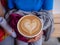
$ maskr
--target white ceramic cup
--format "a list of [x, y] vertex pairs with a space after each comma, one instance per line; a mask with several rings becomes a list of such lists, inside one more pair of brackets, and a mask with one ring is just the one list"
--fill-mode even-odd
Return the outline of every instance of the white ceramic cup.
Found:
[[19, 19], [18, 23], [17, 24], [17, 28], [19, 33], [25, 37], [30, 38], [32, 38], [38, 35], [39, 35], [42, 30], [43, 26], [43, 24], [42, 20], [36, 16], [36, 18], [38, 18], [38, 20], [40, 20], [42, 26], [41, 27], [39, 33], [37, 33], [37, 34], [32, 36], [28, 36], [22, 33], [19, 28], [19, 24], [23, 18], [25, 18], [27, 16], [35, 16], [35, 15], [28, 14], [30, 15], [26, 15]]

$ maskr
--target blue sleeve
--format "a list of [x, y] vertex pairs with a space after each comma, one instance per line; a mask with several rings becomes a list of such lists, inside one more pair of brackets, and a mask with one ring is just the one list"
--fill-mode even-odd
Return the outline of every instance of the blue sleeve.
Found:
[[53, 8], [53, 0], [44, 0], [42, 8], [45, 10], [52, 10]]
[[14, 7], [13, 0], [8, 0], [8, 7], [9, 9], [13, 9]]

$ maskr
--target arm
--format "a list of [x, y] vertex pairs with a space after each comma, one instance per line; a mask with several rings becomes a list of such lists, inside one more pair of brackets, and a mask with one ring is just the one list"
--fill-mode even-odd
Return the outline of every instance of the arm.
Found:
[[[53, 15], [52, 10], [47, 10], [49, 11], [45, 10], [44, 14], [46, 11], [48, 13], [47, 16], [48, 14], [50, 18], [46, 18], [49, 19], [47, 23], [46, 21], [44, 27], [45, 27], [45, 31], [44, 35], [45, 37], [45, 41], [46, 41], [50, 38], [51, 34], [54, 30], [54, 19]], [[49, 20], [50, 20], [50, 21], [49, 22]]]

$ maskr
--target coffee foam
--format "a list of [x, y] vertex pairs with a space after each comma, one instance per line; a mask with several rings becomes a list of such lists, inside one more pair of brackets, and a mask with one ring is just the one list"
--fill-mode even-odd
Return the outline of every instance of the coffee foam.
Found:
[[34, 37], [38, 35], [42, 29], [42, 23], [40, 19], [36, 16], [32, 15], [25, 15], [27, 16], [23, 16], [18, 22], [17, 27], [20, 34], [26, 37]]

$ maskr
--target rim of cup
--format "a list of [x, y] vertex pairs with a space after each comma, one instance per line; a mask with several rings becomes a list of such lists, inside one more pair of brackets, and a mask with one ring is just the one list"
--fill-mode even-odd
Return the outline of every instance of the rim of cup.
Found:
[[[19, 20], [17, 24], [17, 28], [19, 33], [23, 36], [28, 38], [32, 38], [38, 35], [39, 35], [43, 28], [43, 24], [42, 20], [38, 17], [34, 15], [26, 15], [21, 18]], [[42, 25], [39, 33], [35, 34], [37, 35], [29, 36], [25, 35], [20, 31], [19, 26], [20, 21], [25, 17], [27, 16], [34, 16], [38, 18], [41, 22]]]

